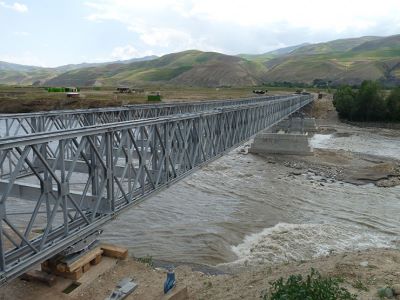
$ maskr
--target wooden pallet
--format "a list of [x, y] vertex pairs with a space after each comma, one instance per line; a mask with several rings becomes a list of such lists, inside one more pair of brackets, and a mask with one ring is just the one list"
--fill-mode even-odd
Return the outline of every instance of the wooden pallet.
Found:
[[108, 244], [103, 244], [93, 249], [74, 259], [66, 261], [63, 256], [57, 256], [45, 261], [41, 265], [42, 271], [51, 274], [74, 280], [77, 280], [93, 266], [98, 264], [102, 261], [102, 256], [106, 256], [115, 258], [120, 259], [126, 259], [128, 255], [128, 249], [114, 245]]
[[103, 256], [114, 257], [112, 258], [122, 259], [126, 259], [128, 256], [128, 249], [126, 248], [110, 244], [101, 244], [100, 247], [103, 251]]
[[64, 262], [62, 258], [58, 257], [53, 258], [46, 261], [41, 265], [42, 271], [73, 280], [78, 280], [83, 274], [89, 270], [92, 265], [96, 265], [100, 263], [102, 258], [103, 251], [99, 248], [95, 248], [81, 256], [77, 259], [70, 262]]

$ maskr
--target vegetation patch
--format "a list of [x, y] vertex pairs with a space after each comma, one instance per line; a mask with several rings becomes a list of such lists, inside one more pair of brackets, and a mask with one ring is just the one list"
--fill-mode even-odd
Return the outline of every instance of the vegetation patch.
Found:
[[181, 67], [173, 68], [155, 69], [151, 71], [147, 72], [142, 75], [142, 79], [146, 81], [164, 81], [170, 80], [191, 69], [193, 67], [191, 66], [183, 66]]
[[151, 267], [154, 267], [154, 264], [153, 257], [149, 255], [144, 256], [146, 257], [142, 257], [136, 258], [137, 261], [141, 263], [146, 264]]
[[359, 89], [355, 90], [351, 87], [347, 85], [338, 88], [335, 94], [333, 103], [341, 118], [347, 119], [353, 121], [387, 121], [400, 122], [400, 87], [393, 89], [390, 93], [388, 97], [386, 97], [379, 83], [372, 81], [364, 81]]
[[357, 299], [356, 295], [351, 294], [348, 290], [339, 285], [343, 282], [338, 278], [328, 277], [324, 277], [317, 271], [311, 268], [311, 273], [305, 278], [301, 275], [292, 275], [285, 281], [282, 277], [272, 283], [272, 287], [269, 293], [263, 295], [263, 300], [297, 300], [301, 299], [308, 300], [353, 300]]

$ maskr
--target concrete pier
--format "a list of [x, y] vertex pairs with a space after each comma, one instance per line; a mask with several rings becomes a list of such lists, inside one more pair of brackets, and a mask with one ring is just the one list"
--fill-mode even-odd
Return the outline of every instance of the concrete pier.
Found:
[[249, 152], [253, 153], [264, 154], [272, 154], [295, 155], [312, 155], [312, 150], [308, 142], [308, 134], [297, 134], [275, 133], [259, 133], [254, 140]]
[[292, 118], [290, 119], [286, 119], [269, 129], [259, 134], [255, 137], [254, 141], [249, 150], [250, 153], [267, 154], [298, 155], [313, 155], [313, 151], [309, 144], [309, 139], [317, 130], [315, 119], [309, 118]]
[[316, 123], [314, 118], [288, 118], [273, 126], [269, 129], [265, 131], [267, 132], [276, 133], [282, 131], [286, 133], [293, 133], [297, 132], [304, 133], [308, 133], [309, 135], [313, 135], [316, 131], [317, 133], [317, 128]]

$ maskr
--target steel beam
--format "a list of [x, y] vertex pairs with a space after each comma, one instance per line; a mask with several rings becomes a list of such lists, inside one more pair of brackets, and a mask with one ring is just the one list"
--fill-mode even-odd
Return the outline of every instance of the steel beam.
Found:
[[[86, 126], [45, 133], [40, 132], [25, 136], [14, 136], [0, 139], [0, 284], [14, 278], [38, 263], [62, 251], [92, 234], [122, 211], [138, 203], [153, 193], [165, 188], [247, 140], [260, 131], [273, 125], [312, 101], [312, 95], [302, 95], [262, 101], [241, 102], [198, 112], [173, 115], [140, 120], [131, 120], [92, 126], [92, 120]], [[16, 197], [29, 200], [23, 206]]]
[[41, 132], [48, 132], [110, 123], [126, 121], [159, 117], [177, 114], [190, 113], [209, 110], [221, 107], [228, 107], [234, 105], [256, 103], [260, 103], [271, 100], [281, 99], [288, 96], [259, 96], [255, 97], [232, 100], [218, 100], [191, 102], [177, 102], [154, 104], [126, 105], [121, 107], [71, 110], [64, 110], [17, 114], [0, 114], [0, 137], [10, 137], [24, 135]]

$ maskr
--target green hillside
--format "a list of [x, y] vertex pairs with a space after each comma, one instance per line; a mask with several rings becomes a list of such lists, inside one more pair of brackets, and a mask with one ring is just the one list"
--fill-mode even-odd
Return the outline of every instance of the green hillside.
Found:
[[191, 50], [177, 53], [169, 54], [153, 60], [122, 65], [118, 64], [113, 64], [100, 67], [75, 70], [64, 73], [46, 82], [46, 85], [119, 85], [138, 84], [169, 83], [179, 85], [208, 86], [233, 85], [253, 85], [260, 84], [266, 75], [267, 70], [265, 66], [259, 63], [246, 60], [238, 57], [212, 52], [203, 52], [195, 50]]
[[280, 57], [289, 54], [299, 48], [302, 47], [309, 45], [308, 43], [304, 43], [302, 44], [278, 49], [261, 54], [239, 54], [238, 56], [245, 59], [257, 62], [264, 62], [274, 58]]
[[266, 82], [275, 82], [286, 81], [295, 82], [312, 83], [314, 79], [320, 79], [329, 80], [336, 84], [348, 83], [351, 84], [359, 84], [364, 80], [378, 80], [387, 85], [394, 85], [400, 83], [400, 35], [381, 38], [377, 37], [365, 37], [354, 39], [339, 40], [325, 43], [310, 45], [299, 48], [287, 55], [278, 57], [274, 59], [266, 60], [264, 63], [268, 70], [266, 78]]
[[347, 83], [352, 84], [359, 84], [365, 79], [381, 81], [385, 85], [400, 85], [400, 34], [386, 37], [369, 36], [349, 39], [341, 39], [323, 43], [311, 44], [303, 44], [279, 49], [259, 55], [243, 54], [236, 56], [232, 56], [214, 52], [206, 52], [191, 50], [165, 55], [161, 57], [148, 57], [126, 61], [92, 64], [67, 65], [56, 68], [44, 68], [18, 65], [0, 62], [0, 84], [17, 84], [28, 85], [39, 81], [41, 85], [60, 86], [100, 86], [166, 84], [174, 85], [207, 87], [226, 86], [247, 86], [280, 82], [311, 83], [316, 79], [322, 79], [337, 84]]
[[6, 70], [0, 70], [0, 84], [13, 85], [30, 85], [38, 81], [43, 82], [47, 81], [58, 73], [50, 69], [38, 68], [30, 71]]
[[[94, 63], [71, 64], [53, 68], [46, 68], [34, 66], [29, 66], [5, 62], [0, 61], [0, 84], [11, 85], [30, 85], [36, 82], [40, 82], [42, 84], [54, 77], [62, 74], [68, 71], [75, 71], [80, 69], [93, 68], [114, 64], [121, 65], [128, 64], [139, 61], [148, 61], [157, 58], [156, 56], [147, 56], [140, 58], [134, 58], [129, 60], [112, 62]], [[80, 81], [76, 79], [76, 84], [80, 86]]]
[[321, 43], [314, 44], [310, 44], [299, 48], [290, 53], [293, 55], [306, 55], [323, 54], [348, 51], [366, 42], [373, 41], [379, 39], [379, 37], [373, 36], [366, 36], [364, 37], [356, 38], [342, 39]]

